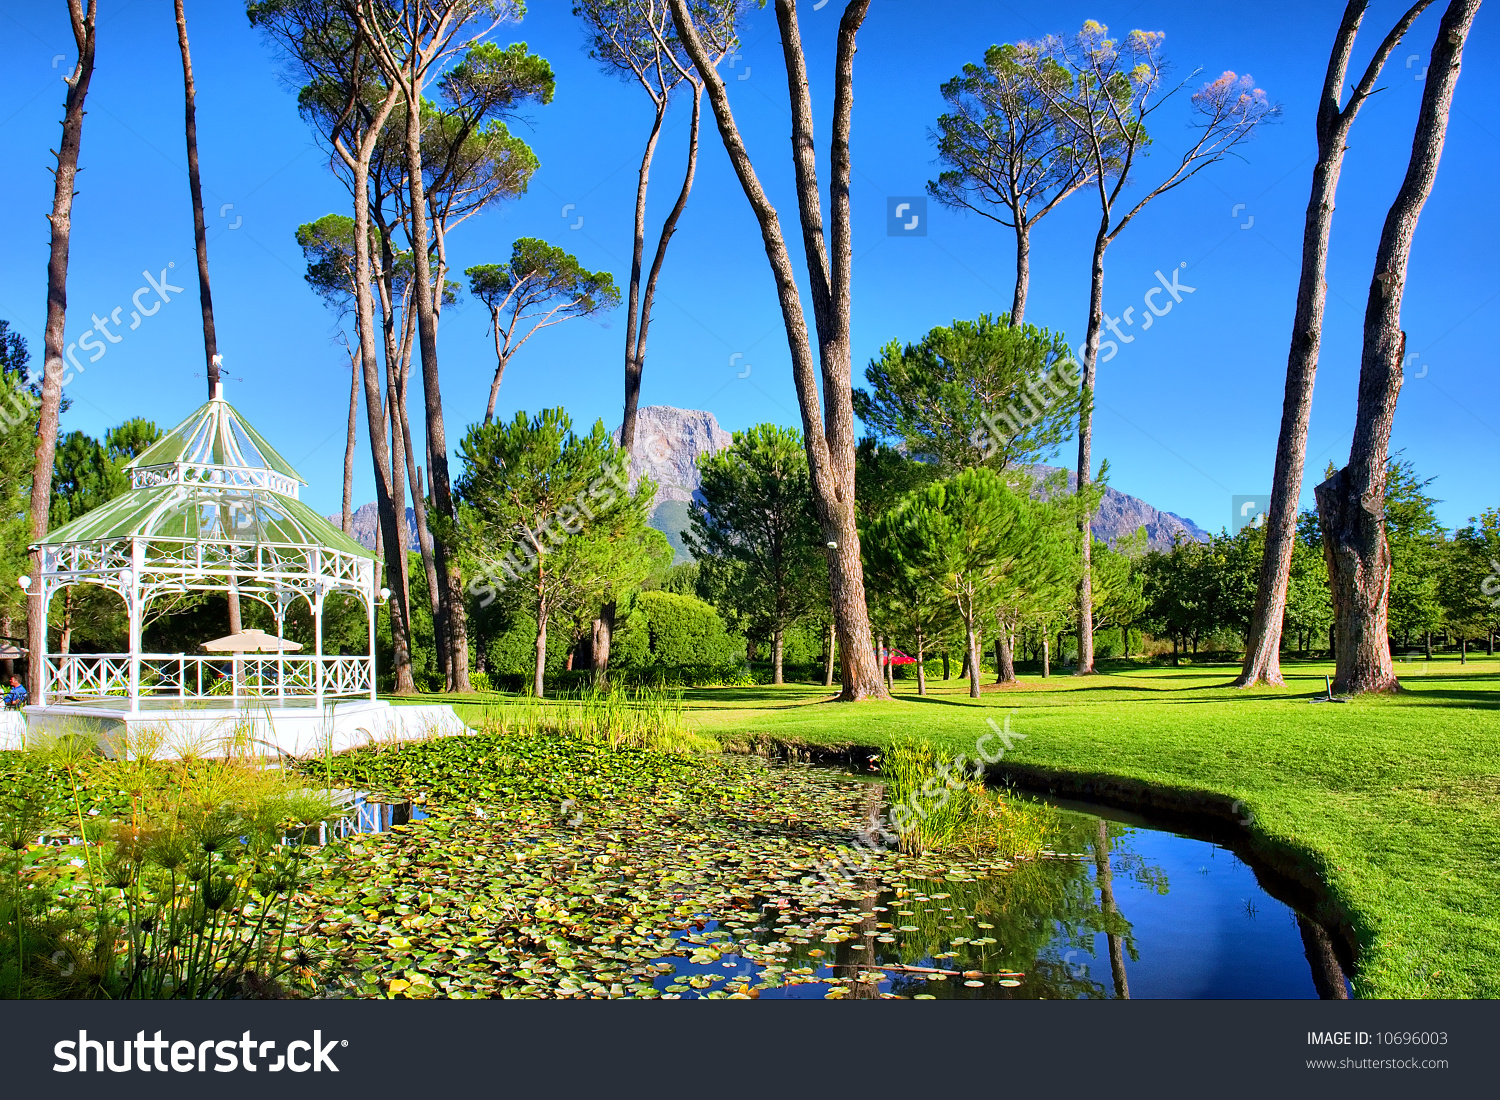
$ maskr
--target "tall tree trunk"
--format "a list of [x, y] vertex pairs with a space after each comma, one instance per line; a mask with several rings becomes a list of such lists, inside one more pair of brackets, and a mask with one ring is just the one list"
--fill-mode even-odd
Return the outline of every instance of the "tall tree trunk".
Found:
[[[406, 149], [412, 255], [414, 266], [414, 296], [422, 370], [429, 462], [428, 478], [433, 507], [446, 525], [457, 519], [452, 494], [439, 378], [434, 291], [429, 257], [428, 212], [423, 175], [420, 114], [421, 82], [415, 72], [407, 72], [406, 77]], [[467, 628], [462, 577], [445, 544], [436, 540], [433, 554], [438, 580], [440, 605], [447, 629], [434, 640], [447, 648], [447, 688], [452, 692], [469, 693]]]
[[1422, 208], [1434, 184], [1465, 41], [1481, 0], [1452, 0], [1441, 20], [1432, 50], [1406, 177], [1385, 221], [1377, 251], [1366, 309], [1355, 427], [1349, 464], [1315, 489], [1320, 525], [1333, 595], [1337, 645], [1334, 688], [1344, 694], [1398, 689], [1390, 656], [1387, 627], [1390, 557], [1383, 518], [1390, 433], [1402, 379], [1406, 340], [1399, 323], [1410, 247]]
[[[677, 32], [707, 90], [726, 151], [759, 224], [777, 290], [790, 350], [818, 521], [828, 553], [831, 598], [835, 614], [843, 677], [842, 700], [888, 696], [869, 646], [870, 629], [855, 511], [853, 424], [849, 327], [851, 244], [849, 141], [855, 37], [869, 9], [869, 0], [849, 0], [838, 29], [830, 166], [831, 248], [825, 240], [817, 179], [808, 84], [794, 0], [776, 0], [792, 109], [792, 140], [799, 210], [818, 340], [819, 364], [815, 365], [796, 278], [774, 208], [759, 181], [732, 114], [725, 87], [697, 32], [686, 0], [670, 0]], [[818, 407], [820, 365], [824, 408]]]
[[[1108, 926], [1118, 914], [1112, 886], [1112, 871], [1110, 863], [1111, 847], [1107, 822], [1101, 818], [1098, 822], [1095, 847], [1096, 881], [1100, 894], [1100, 907]], [[1122, 937], [1115, 932], [1106, 932], [1113, 984], [1116, 999], [1129, 999], [1130, 995], [1126, 971]]]
[[[435, 641], [441, 637], [446, 626], [443, 619], [445, 609], [439, 597], [440, 581], [436, 568], [434, 543], [427, 522], [426, 500], [422, 468], [414, 462], [412, 437], [406, 406], [405, 385], [400, 386], [401, 398], [397, 405], [407, 477], [412, 491], [414, 523], [428, 591], [430, 611], [433, 617]], [[445, 647], [436, 645], [440, 671], [448, 678]]]
[[193, 213], [202, 321], [205, 348], [208, 397], [211, 401], [216, 395], [220, 377], [213, 310], [210, 286], [205, 220], [200, 178], [196, 127], [195, 90], [185, 18], [183, 0], [174, 0], [176, 23], [183, 70], [185, 94], [185, 128], [188, 174]]
[[59, 643], [59, 652], [68, 655], [71, 651], [71, 639], [73, 628], [73, 614], [72, 587], [63, 589], [63, 610]]
[[[47, 532], [64, 368], [66, 297], [72, 205], [80, 151], [84, 106], [94, 67], [97, 0], [89, 0], [85, 10], [82, 0], [69, 0], [67, 7], [79, 57], [70, 75], [64, 78], [68, 89], [65, 99], [65, 115], [54, 174], [54, 196], [50, 224], [51, 234], [47, 277], [47, 314], [44, 333], [44, 367], [30, 501], [30, 544], [37, 547]], [[31, 583], [27, 601], [28, 645], [27, 675], [30, 698], [41, 702], [48, 638], [40, 548], [30, 551]]]
[[[1099, 337], [1103, 319], [1104, 256], [1109, 240], [1110, 211], [1106, 208], [1101, 216], [1092, 257], [1090, 303], [1081, 376], [1081, 402], [1078, 439], [1077, 492], [1081, 500], [1092, 479], [1091, 457], [1093, 400], [1096, 378]], [[1093, 602], [1091, 576], [1092, 536], [1091, 525], [1092, 509], [1080, 508], [1081, 570], [1078, 589], [1079, 649], [1075, 675], [1087, 675], [1093, 673]], [[1063, 654], [1059, 643], [1059, 660]]]
[[354, 469], [357, 440], [357, 419], [360, 375], [358, 355], [354, 348], [350, 348], [351, 368], [351, 384], [343, 475], [342, 512], [341, 516], [343, 533], [353, 536], [352, 520], [353, 510], [352, 501]]
[[646, 206], [650, 170], [668, 104], [664, 97], [656, 102], [652, 125], [638, 170], [631, 269], [627, 295], [627, 310], [625, 342], [624, 408], [621, 432], [621, 446], [629, 453], [633, 450], [642, 367], [636, 360], [636, 338], [640, 320], [640, 298], [644, 257]]
[[1030, 227], [1022, 217], [1017, 216], [1015, 220], [1016, 252], [1016, 278], [1010, 322], [1012, 327], [1018, 328], [1023, 325], [1028, 292], [1029, 276]]
[[1283, 409], [1270, 502], [1266, 517], [1266, 542], [1261, 561], [1255, 607], [1238, 687], [1285, 683], [1280, 671], [1279, 653], [1291, 563], [1296, 539], [1297, 505], [1304, 473], [1307, 436], [1327, 293], [1328, 248], [1336, 194], [1349, 131], [1389, 55], [1419, 15], [1434, 0], [1421, 0], [1410, 8], [1383, 41], [1343, 110], [1339, 105], [1352, 50], [1368, 0], [1349, 0], [1331, 54], [1316, 117], [1317, 157], [1305, 217], [1301, 269], [1288, 361]]
[[779, 627], [773, 631], [773, 685], [780, 685], [784, 684], [783, 671], [784, 639], [784, 629]]
[[[640, 276], [643, 256], [645, 207], [650, 165], [664, 115], [666, 100], [659, 104], [639, 172], [635, 224], [635, 230], [627, 321], [624, 402], [620, 445], [627, 455], [633, 455], [640, 392], [655, 290], [669, 243], [687, 203], [695, 176], [700, 126], [702, 89], [700, 85], [695, 87], [690, 126], [688, 158], [683, 182], [673, 208], [663, 224], [648, 277], [642, 292]], [[603, 608], [594, 625], [594, 665], [596, 682], [601, 684], [607, 680], [609, 655], [617, 607], [612, 599]], [[826, 678], [831, 682], [831, 663]]]
[[950, 671], [950, 654], [945, 650], [942, 654], [942, 680], [947, 681], [951, 678]]
[[970, 625], [966, 630], [966, 655], [969, 673], [969, 694], [971, 698], [976, 699], [980, 698], [980, 676], [979, 641], [976, 630]]
[[[175, 13], [185, 90], [185, 136], [190, 193], [193, 215], [208, 395], [210, 401], [219, 395], [220, 374], [215, 325], [211, 296], [205, 220], [200, 177], [196, 127], [195, 88], [183, 4], [183, 0], [174, 0]], [[230, 575], [227, 594], [229, 634], [239, 633], [242, 628], [241, 606], [236, 580]], [[226, 510], [222, 518], [227, 529], [230, 519]], [[223, 462], [224, 457], [216, 452], [215, 461]]]
[[1011, 626], [997, 617], [998, 630], [995, 645], [997, 672], [996, 683], [1014, 683], [1016, 679], [1014, 664], [1014, 633]]
[[[377, 503], [377, 556], [386, 563], [387, 584], [392, 594], [387, 603], [393, 646], [393, 692], [399, 695], [415, 693], [410, 647], [410, 622], [404, 553], [404, 510], [398, 518], [393, 507], [393, 496], [399, 483], [399, 471], [392, 466], [389, 442], [388, 411], [382, 393], [375, 331], [374, 300], [369, 278], [359, 278], [355, 286], [356, 324]], [[377, 142], [393, 108], [399, 88], [393, 82], [373, 116], [361, 132], [357, 149], [351, 150], [338, 140], [335, 149], [351, 171], [355, 219], [355, 271], [370, 272], [373, 268], [370, 246], [371, 208], [369, 198], [370, 163]], [[347, 112], [354, 113], [352, 102]]]
[[1431, 631], [1424, 632], [1425, 660], [1430, 661], [1432, 657]]
[[925, 655], [926, 651], [925, 640], [922, 633], [918, 630], [917, 639], [917, 661], [916, 665], [917, 677], [917, 688], [919, 696], [927, 695], [925, 671]]
[[1050, 640], [1047, 632], [1044, 630], [1041, 632], [1040, 643], [1041, 676], [1044, 678], [1050, 678], [1050, 661], [1049, 646]]

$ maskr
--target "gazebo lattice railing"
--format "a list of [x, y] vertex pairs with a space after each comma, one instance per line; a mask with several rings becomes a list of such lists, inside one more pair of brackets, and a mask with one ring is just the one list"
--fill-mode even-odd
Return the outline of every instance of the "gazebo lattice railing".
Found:
[[[125, 697], [133, 714], [143, 699], [306, 702], [345, 697], [375, 697], [376, 562], [373, 555], [298, 499], [303, 480], [223, 398], [221, 392], [131, 463], [131, 490], [50, 533], [41, 544], [44, 610], [58, 592], [72, 585], [92, 584], [114, 591], [126, 604], [129, 625], [127, 652], [106, 654], [47, 653], [39, 706], [63, 698], [104, 701]], [[194, 592], [231, 593], [265, 603], [274, 614], [278, 639], [283, 636], [287, 610], [300, 599], [308, 604], [315, 630], [312, 654], [216, 655], [142, 653], [141, 638], [146, 611], [154, 599]], [[365, 609], [369, 650], [365, 655], [330, 655], [323, 653], [323, 617], [326, 599], [338, 590], [355, 594]]]

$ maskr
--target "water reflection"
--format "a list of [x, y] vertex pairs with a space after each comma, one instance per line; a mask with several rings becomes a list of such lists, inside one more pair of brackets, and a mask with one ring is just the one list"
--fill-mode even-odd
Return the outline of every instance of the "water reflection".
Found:
[[[661, 975], [655, 985], [665, 993], [689, 997], [718, 991], [740, 991], [763, 998], [869, 998], [899, 996], [927, 999], [1311, 998], [1343, 986], [1336, 959], [1317, 985], [1307, 960], [1316, 958], [1294, 911], [1265, 892], [1250, 869], [1224, 848], [1184, 836], [1064, 811], [1065, 832], [1055, 844], [1056, 854], [983, 878], [907, 879], [897, 890], [870, 888], [861, 899], [811, 912], [793, 910], [787, 898], [756, 898], [760, 919], [721, 925], [711, 920], [678, 934], [698, 960], [671, 959], [676, 973]], [[827, 936], [828, 928], [844, 928], [846, 937]]]

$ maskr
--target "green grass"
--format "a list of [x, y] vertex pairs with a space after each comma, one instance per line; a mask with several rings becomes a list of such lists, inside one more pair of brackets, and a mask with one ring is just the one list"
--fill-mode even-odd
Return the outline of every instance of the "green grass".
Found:
[[1477, 657], [1461, 667], [1453, 657], [1397, 664], [1406, 690], [1394, 697], [1364, 698], [1345, 705], [1310, 705], [1332, 667], [1325, 662], [1287, 662], [1287, 688], [1242, 691], [1229, 686], [1237, 669], [1228, 665], [1163, 668], [1117, 662], [1091, 678], [1023, 676], [1020, 686], [987, 690], [979, 701], [968, 700], [963, 681], [931, 681], [932, 695], [917, 698], [914, 681], [898, 681], [895, 700], [854, 705], [831, 703], [822, 688], [805, 685], [690, 690], [686, 694], [688, 725], [723, 742], [765, 737], [810, 744], [883, 746], [920, 739], [954, 751], [972, 752], [976, 739], [1013, 709], [1011, 729], [1022, 736], [1006, 760], [1079, 773], [1101, 773], [1241, 800], [1254, 816], [1251, 828], [1273, 843], [1292, 848], [1317, 868], [1354, 925], [1362, 949], [1356, 992], [1367, 997], [1500, 997], [1500, 660]]

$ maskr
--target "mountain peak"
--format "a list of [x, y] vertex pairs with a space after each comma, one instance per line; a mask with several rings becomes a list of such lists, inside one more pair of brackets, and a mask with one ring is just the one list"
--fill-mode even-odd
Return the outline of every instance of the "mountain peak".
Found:
[[[728, 447], [732, 441], [731, 435], [721, 429], [714, 415], [709, 411], [680, 409], [671, 406], [653, 405], [638, 409], [635, 444], [631, 454], [630, 473], [632, 483], [644, 475], [655, 481], [658, 487], [653, 502], [653, 508], [665, 501], [686, 502], [692, 500], [702, 482], [697, 463], [702, 455], [715, 453]], [[618, 444], [621, 429], [616, 429], [612, 436]]]

